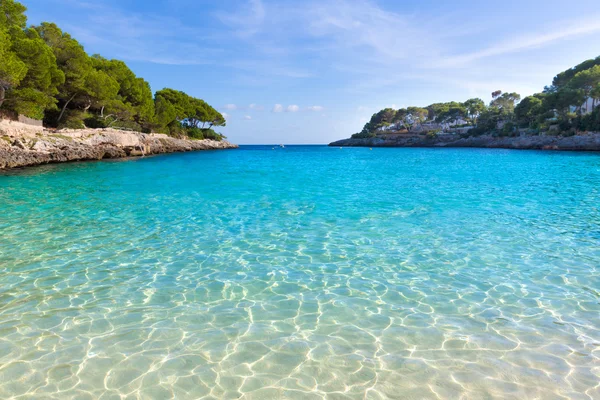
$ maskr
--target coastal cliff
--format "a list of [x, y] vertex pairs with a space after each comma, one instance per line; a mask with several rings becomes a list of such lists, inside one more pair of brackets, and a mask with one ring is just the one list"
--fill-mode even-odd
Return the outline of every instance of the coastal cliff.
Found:
[[4, 169], [70, 161], [96, 160], [150, 155], [166, 153], [237, 148], [238, 146], [225, 141], [180, 139], [161, 134], [148, 134], [111, 129], [94, 129], [50, 131], [16, 122], [11, 122], [3, 120], [0, 124], [0, 169]]
[[502, 137], [487, 135], [464, 137], [457, 135], [440, 135], [436, 137], [429, 137], [425, 135], [411, 135], [393, 134], [383, 135], [371, 138], [353, 139], [346, 139], [330, 143], [330, 146], [343, 147], [443, 147], [492, 148], [519, 149], [552, 150], [593, 151], [600, 151], [600, 133], [587, 133], [571, 136], [531, 135], [523, 135], [515, 137]]

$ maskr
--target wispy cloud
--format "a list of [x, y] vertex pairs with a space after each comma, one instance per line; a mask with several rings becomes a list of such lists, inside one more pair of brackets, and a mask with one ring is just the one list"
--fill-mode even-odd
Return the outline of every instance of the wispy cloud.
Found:
[[246, 120], [252, 120], [252, 116], [248, 115], [245, 115], [244, 118]]
[[[108, 56], [141, 62], [184, 66], [181, 71], [197, 71], [192, 66], [212, 65], [225, 87], [259, 88], [272, 95], [274, 103], [282, 91], [313, 89], [314, 99], [308, 93], [294, 100], [308, 105], [317, 101], [320, 88], [335, 90], [348, 96], [361, 95], [359, 102], [370, 105], [368, 109], [358, 109], [359, 116], [391, 103], [408, 104], [421, 101], [419, 91], [430, 98], [432, 91], [442, 99], [450, 99], [457, 92], [476, 96], [494, 89], [532, 91], [541, 89], [538, 76], [559, 72], [565, 63], [563, 56], [531, 60], [529, 53], [571, 40], [573, 44], [586, 40], [591, 53], [600, 47], [595, 37], [600, 33], [600, 10], [596, 11], [591, 1], [583, 0], [579, 9], [550, 18], [540, 9], [536, 10], [536, 21], [528, 24], [490, 17], [490, 11], [502, 10], [502, 5], [486, 3], [483, 14], [467, 14], [464, 5], [431, 7], [370, 0], [308, 0], [301, 2], [270, 0], [242, 0], [209, 4], [185, 0], [169, 1], [169, 11], [165, 12], [154, 2], [136, 10], [128, 9], [128, 2], [79, 0], [47, 0], [58, 17], [57, 22], [85, 44], [91, 52], [107, 52]], [[237, 103], [224, 106], [223, 110], [253, 113], [265, 108], [256, 104], [244, 105], [246, 100], [228, 98]], [[292, 106], [278, 104], [271, 108], [273, 112], [323, 111], [319, 107], [333, 108], [330, 104], [300, 107], [295, 111]], [[531, 68], [537, 75], [519, 76], [517, 70]], [[510, 60], [500, 62], [500, 56], [510, 55]], [[526, 15], [530, 7], [524, 7], [520, 14]], [[377, 93], [378, 99], [364, 98]]]
[[290, 105], [286, 107], [286, 112], [292, 112], [294, 113], [299, 111], [300, 107], [297, 105]]
[[265, 19], [266, 15], [265, 7], [261, 0], [249, 0], [248, 2], [240, 7], [236, 7], [236, 11], [222, 12], [217, 12], [216, 15], [222, 22], [230, 27], [241, 37], [248, 37], [256, 34], [259, 30]]
[[436, 67], [455, 66], [463, 66], [477, 60], [484, 58], [508, 54], [546, 46], [558, 41], [570, 39], [585, 35], [588, 35], [600, 32], [600, 21], [596, 18], [587, 20], [573, 21], [563, 24], [558, 24], [558, 27], [553, 25], [551, 29], [544, 32], [534, 33], [528, 33], [518, 37], [514, 37], [492, 45], [486, 48], [474, 52], [443, 59]]

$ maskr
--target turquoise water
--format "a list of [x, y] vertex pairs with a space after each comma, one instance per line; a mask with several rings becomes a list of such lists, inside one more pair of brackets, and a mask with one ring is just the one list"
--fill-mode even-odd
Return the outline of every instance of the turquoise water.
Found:
[[0, 398], [115, 399], [236, 399], [600, 399], [600, 154], [456, 149], [346, 149], [319, 147], [247, 147], [231, 151], [189, 153], [132, 160], [54, 165], [0, 174]]

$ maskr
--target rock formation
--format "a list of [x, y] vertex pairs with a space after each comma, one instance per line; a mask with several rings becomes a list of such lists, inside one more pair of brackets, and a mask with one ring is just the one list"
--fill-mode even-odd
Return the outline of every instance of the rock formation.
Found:
[[345, 139], [331, 143], [330, 146], [347, 147], [465, 147], [488, 148], [523, 149], [556, 150], [600, 151], [600, 133], [586, 133], [572, 136], [530, 135], [523, 135], [515, 137], [500, 137], [489, 135], [462, 137], [458, 135], [440, 135], [436, 137], [428, 137], [424, 135], [383, 135], [371, 138], [359, 139]]
[[32, 127], [21, 123], [2, 120], [0, 124], [0, 169], [20, 167], [51, 163], [86, 160], [94, 160], [138, 156], [145, 156], [164, 153], [238, 148], [238, 146], [225, 141], [180, 139], [161, 134], [148, 134], [110, 129], [63, 130], [55, 132]]

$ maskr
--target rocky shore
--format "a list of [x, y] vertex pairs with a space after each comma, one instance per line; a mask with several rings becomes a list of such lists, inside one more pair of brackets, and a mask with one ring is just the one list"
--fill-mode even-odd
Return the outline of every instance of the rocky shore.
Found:
[[434, 138], [421, 135], [387, 134], [365, 139], [346, 139], [330, 143], [330, 146], [345, 147], [442, 147], [493, 148], [516, 149], [549, 150], [592, 151], [600, 151], [600, 133], [586, 133], [573, 136], [525, 135], [514, 137], [498, 137], [490, 135], [475, 136], [463, 138], [459, 135], [440, 135]]
[[4, 169], [70, 161], [96, 160], [150, 155], [166, 153], [237, 148], [238, 146], [225, 141], [178, 139], [162, 134], [148, 134], [110, 129], [63, 130], [54, 132], [12, 121], [0, 120], [0, 169]]

